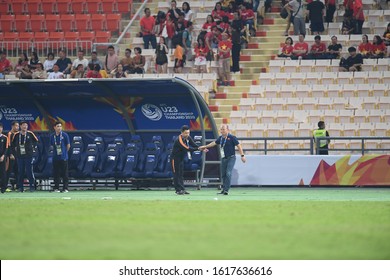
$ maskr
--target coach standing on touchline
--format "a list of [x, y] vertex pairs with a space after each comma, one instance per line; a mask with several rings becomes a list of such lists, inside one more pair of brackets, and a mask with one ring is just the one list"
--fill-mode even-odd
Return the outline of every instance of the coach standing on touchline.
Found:
[[232, 171], [236, 161], [235, 150], [236, 145], [240, 154], [242, 162], [245, 163], [246, 159], [241, 145], [235, 136], [229, 133], [229, 127], [225, 124], [221, 124], [220, 131], [221, 135], [214, 141], [204, 146], [199, 147], [200, 150], [203, 150], [219, 145], [221, 146], [221, 160], [222, 182], [222, 191], [218, 194], [228, 195], [229, 190], [231, 185], [231, 181]]

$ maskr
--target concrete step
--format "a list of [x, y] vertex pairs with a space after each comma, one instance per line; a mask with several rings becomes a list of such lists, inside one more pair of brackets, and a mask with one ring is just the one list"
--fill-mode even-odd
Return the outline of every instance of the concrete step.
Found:
[[248, 91], [250, 86], [231, 86], [227, 87], [224, 87], [222, 91], [223, 92], [228, 94], [233, 93], [239, 93], [246, 92]]
[[209, 105], [219, 105], [217, 106], [224, 105], [238, 105], [240, 101], [240, 99], [213, 99], [209, 101]]
[[246, 80], [258, 80], [259, 76], [258, 74], [233, 74], [232, 77], [237, 81], [241, 79]]
[[261, 73], [263, 72], [263, 67], [259, 68], [260, 67], [245, 67], [247, 68], [242, 68], [242, 73], [245, 74], [257, 74], [257, 76]]
[[253, 81], [251, 80], [245, 80], [241, 78], [240, 79], [236, 79], [235, 82], [235, 86], [241, 86], [250, 87], [253, 83]]
[[213, 112], [213, 116], [216, 118], [220, 118], [221, 119], [230, 117], [230, 111], [228, 112], [221, 112], [217, 111], [219, 112]]
[[262, 45], [258, 46], [261, 48], [257, 49], [245, 49], [244, 48], [242, 56], [248, 55], [246, 56], [259, 55], [266, 55], [271, 56], [269, 55], [277, 54], [279, 49], [280, 48], [273, 47], [275, 48], [262, 48], [261, 49]]
[[277, 35], [262, 37], [251, 37], [250, 42], [251, 43], [265, 43], [263, 42], [272, 43], [277, 43], [279, 44], [285, 41], [285, 36], [282, 35], [284, 34], [279, 34], [281, 35]]
[[236, 110], [238, 109], [238, 105], [209, 105], [210, 110], [213, 112], [226, 112], [230, 113], [232, 110]]

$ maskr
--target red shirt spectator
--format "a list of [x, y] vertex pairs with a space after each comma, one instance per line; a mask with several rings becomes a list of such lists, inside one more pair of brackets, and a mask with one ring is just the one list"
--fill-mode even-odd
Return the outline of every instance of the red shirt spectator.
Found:
[[12, 66], [10, 61], [6, 58], [6, 53], [5, 53], [1, 51], [0, 54], [0, 73], [4, 74], [8, 74], [11, 70]]
[[227, 40], [223, 40], [218, 43], [219, 55], [221, 59], [229, 58], [231, 55], [232, 44], [231, 41]]
[[292, 53], [294, 49], [295, 48], [291, 45], [287, 45], [285, 44], [282, 49], [281, 53], [285, 55], [290, 56]]
[[86, 78], [102, 78], [102, 75], [100, 74], [101, 73], [93, 70], [89, 70], [87, 73]]
[[241, 18], [244, 22], [245, 21], [249, 19], [254, 19], [254, 14], [253, 10], [249, 9], [244, 9], [246, 10], [240, 10]]
[[143, 36], [144, 35], [148, 35], [152, 34], [153, 28], [155, 24], [155, 19], [154, 17], [149, 15], [150, 16], [145, 15], [145, 16], [141, 18], [140, 23], [141, 28]]
[[358, 20], [364, 21], [365, 19], [362, 6], [363, 8], [362, 0], [354, 0], [353, 3], [354, 3], [353, 8], [353, 17]]
[[205, 30], [211, 30], [213, 26], [216, 26], [216, 22], [210, 22], [212, 23], [207, 22], [203, 24], [202, 29]]
[[307, 55], [309, 48], [307, 43], [305, 42], [304, 41], [304, 37], [303, 35], [299, 35], [299, 42], [295, 43], [293, 52], [295, 57], [304, 57]]
[[361, 53], [363, 56], [364, 57], [369, 56], [371, 52], [372, 48], [372, 44], [369, 42], [365, 43], [361, 43], [358, 48], [360, 54]]
[[325, 44], [321, 42], [318, 44], [313, 44], [311, 47], [311, 53], [315, 54], [324, 53], [325, 53], [326, 49], [327, 49]]

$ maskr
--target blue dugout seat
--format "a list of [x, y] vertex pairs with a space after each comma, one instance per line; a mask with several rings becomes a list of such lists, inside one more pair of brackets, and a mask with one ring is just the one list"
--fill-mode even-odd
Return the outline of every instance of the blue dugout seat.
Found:
[[157, 167], [159, 160], [161, 150], [159, 149], [155, 143], [147, 143], [140, 157], [140, 161], [139, 170], [141, 171], [135, 172], [133, 173], [133, 177], [138, 178], [148, 178], [153, 177], [153, 173]]
[[139, 171], [138, 166], [138, 164], [140, 156], [140, 151], [136, 145], [135, 143], [128, 143], [126, 146], [125, 153], [124, 151], [125, 156], [125, 160], [123, 164], [124, 166], [121, 173], [120, 177], [126, 178], [133, 177], [133, 173]]
[[129, 141], [129, 143], [134, 143], [137, 147], [138, 149], [142, 151], [143, 149], [143, 143], [142, 138], [138, 135], [131, 135], [131, 137]]
[[119, 162], [119, 153], [118, 146], [115, 144], [109, 144], [107, 147], [105, 154], [101, 161], [100, 160], [101, 164], [95, 171], [91, 173], [91, 177], [96, 178], [104, 178], [115, 177], [117, 173], [117, 166]]
[[71, 147], [69, 151], [69, 162], [68, 160], [69, 175], [72, 177], [78, 177], [82, 176], [82, 171], [84, 163], [85, 156], [84, 149], [84, 145], [83, 140], [81, 136], [74, 136], [72, 140]]
[[95, 172], [97, 167], [99, 166], [100, 158], [100, 153], [96, 144], [88, 144], [86, 152], [85, 160], [84, 165], [82, 171], [82, 176], [85, 177], [91, 177], [92, 172]]
[[43, 161], [43, 166], [41, 172], [34, 172], [35, 177], [38, 179], [47, 179], [53, 176], [53, 159], [54, 151], [52, 146], [51, 146], [46, 149], [47, 151], [47, 156]]
[[158, 178], [168, 178], [173, 177], [171, 161], [170, 159], [171, 153], [173, 147], [173, 143], [169, 143], [167, 146], [165, 151], [161, 153], [160, 158], [158, 165], [156, 169], [153, 173], [153, 177]]

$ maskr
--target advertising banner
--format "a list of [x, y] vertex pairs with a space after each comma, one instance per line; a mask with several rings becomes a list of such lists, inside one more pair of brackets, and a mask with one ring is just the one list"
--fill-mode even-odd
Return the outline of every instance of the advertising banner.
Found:
[[232, 185], [261, 185], [266, 186], [270, 185], [287, 186], [309, 185], [314, 186], [390, 186], [390, 155], [331, 155], [327, 156], [315, 155], [266, 155], [262, 156], [252, 155], [248, 155], [246, 164], [237, 159], [233, 172], [232, 179]]

